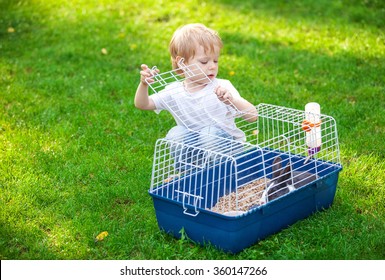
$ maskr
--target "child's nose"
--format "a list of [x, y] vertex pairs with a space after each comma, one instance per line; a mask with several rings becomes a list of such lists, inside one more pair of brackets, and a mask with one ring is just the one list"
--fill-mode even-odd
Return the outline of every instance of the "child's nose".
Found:
[[215, 69], [217, 66], [215, 62], [210, 62], [209, 67], [211, 69]]

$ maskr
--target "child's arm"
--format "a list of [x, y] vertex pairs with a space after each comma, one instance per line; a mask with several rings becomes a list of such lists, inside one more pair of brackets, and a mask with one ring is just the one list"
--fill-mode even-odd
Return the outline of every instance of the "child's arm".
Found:
[[[134, 103], [136, 107], [137, 108], [143, 110], [153, 110], [157, 109], [151, 97], [149, 96], [148, 91], [148, 84], [144, 80], [153, 76], [150, 69], [149, 69], [147, 65], [143, 64], [141, 66], [140, 76], [141, 74], [141, 80], [136, 91]], [[148, 81], [151, 82], [151, 80]]]
[[250, 102], [239, 96], [240, 97], [233, 97], [233, 96], [230, 91], [223, 87], [219, 86], [215, 89], [215, 94], [216, 94], [219, 100], [227, 105], [233, 105], [237, 109], [242, 112], [245, 113], [243, 116], [244, 119], [249, 122], [252, 122], [257, 120], [257, 109]]

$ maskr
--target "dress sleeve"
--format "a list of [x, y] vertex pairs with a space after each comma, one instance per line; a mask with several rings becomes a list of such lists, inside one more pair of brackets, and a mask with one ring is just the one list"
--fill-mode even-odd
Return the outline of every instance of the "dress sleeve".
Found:
[[162, 92], [156, 93], [154, 94], [149, 97], [153, 100], [153, 101], [155, 105], [156, 110], [155, 108], [154, 112], [158, 114], [163, 110], [165, 109], [165, 103], [163, 102], [163, 98], [162, 96], [163, 94], [165, 98], [165, 94], [161, 91]]
[[175, 82], [168, 85], [162, 90], [157, 93], [155, 93], [149, 97], [153, 100], [156, 109], [154, 110], [158, 115], [162, 110], [166, 110], [168, 111], [175, 106], [175, 100], [177, 95], [181, 94], [184, 90], [183, 84], [179, 82]]
[[157, 93], [152, 94], [150, 97], [153, 101], [155, 105], [156, 109], [154, 111], [158, 114], [163, 110], [167, 110], [167, 104], [170, 106], [171, 103], [173, 98], [173, 94], [175, 94], [175, 85], [171, 84], [169, 85], [168, 85], [162, 90]]

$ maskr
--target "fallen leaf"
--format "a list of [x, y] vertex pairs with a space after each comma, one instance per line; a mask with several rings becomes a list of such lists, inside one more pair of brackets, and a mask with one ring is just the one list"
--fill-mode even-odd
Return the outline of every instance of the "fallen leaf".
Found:
[[104, 240], [108, 235], [108, 232], [106, 231], [104, 231], [100, 233], [96, 236], [95, 241], [95, 242], [99, 242]]

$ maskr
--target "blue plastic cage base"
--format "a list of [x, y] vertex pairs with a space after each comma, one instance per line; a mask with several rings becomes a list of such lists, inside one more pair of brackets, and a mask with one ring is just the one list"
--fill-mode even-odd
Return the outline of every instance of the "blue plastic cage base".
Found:
[[[339, 172], [342, 170], [342, 166], [323, 162], [320, 164], [321, 169], [317, 180], [306, 186], [261, 206], [255, 208], [242, 215], [234, 217], [216, 213], [209, 210], [192, 206], [187, 204], [183, 206], [181, 202], [159, 195], [155, 192], [149, 192], [153, 199], [154, 206], [158, 223], [160, 229], [180, 239], [182, 229], [191, 240], [203, 245], [208, 243], [224, 251], [232, 253], [237, 253], [272, 234], [273, 234], [318, 211], [326, 209], [332, 205], [335, 195]], [[167, 184], [159, 187], [172, 189], [172, 184]], [[184, 211], [197, 214], [195, 216], [185, 214]], [[199, 176], [210, 176], [210, 169], [205, 174]], [[251, 154], [247, 161], [251, 158], [258, 158]], [[275, 155], [271, 153], [271, 158], [270, 163]], [[258, 178], [250, 178], [251, 182]], [[214, 186], [202, 186], [202, 188], [209, 187]], [[285, 154], [279, 154], [281, 157]]]

